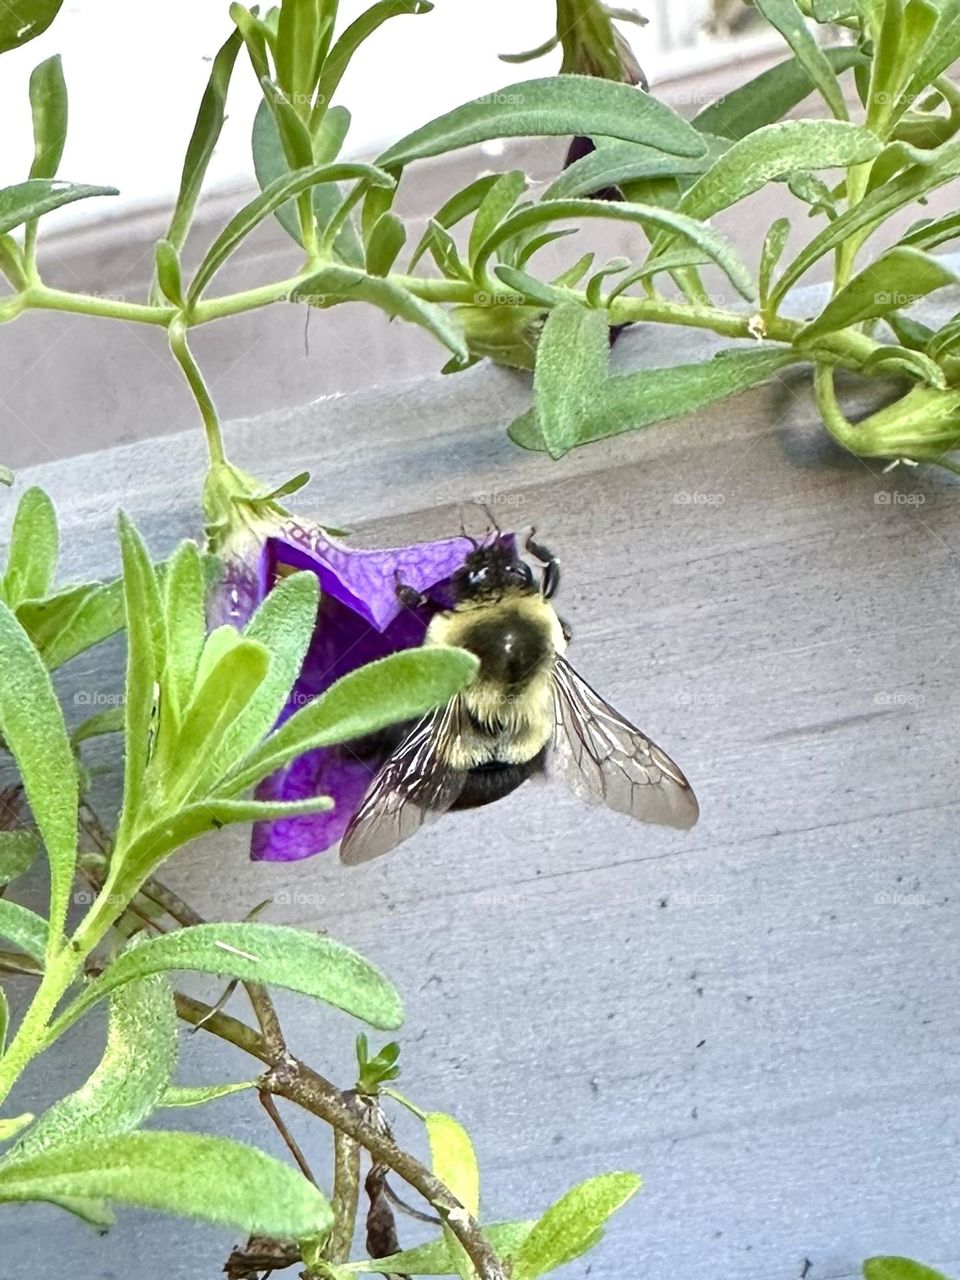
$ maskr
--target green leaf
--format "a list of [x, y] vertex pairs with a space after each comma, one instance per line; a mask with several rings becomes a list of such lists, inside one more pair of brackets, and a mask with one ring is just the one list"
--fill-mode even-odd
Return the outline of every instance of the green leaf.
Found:
[[683, 119], [664, 104], [629, 85], [578, 75], [564, 75], [509, 85], [499, 91], [460, 106], [401, 139], [378, 158], [378, 165], [401, 165], [485, 141], [516, 136], [596, 135], [643, 143], [674, 154], [695, 156], [704, 153], [705, 143]]
[[505, 264], [497, 264], [494, 268], [495, 275], [512, 290], [523, 296], [527, 301], [538, 302], [546, 307], [551, 308], [565, 302], [564, 294], [523, 271]]
[[33, 71], [30, 78], [29, 92], [32, 111], [35, 152], [29, 175], [30, 179], [51, 179], [57, 174], [66, 138], [68, 113], [67, 93], [60, 56], [56, 55], [40, 63]]
[[430, 1112], [425, 1115], [425, 1123], [431, 1154], [432, 1171], [449, 1189], [473, 1217], [477, 1217], [479, 1210], [479, 1170], [473, 1145], [467, 1131], [452, 1117], [442, 1112]]
[[165, 634], [159, 585], [156, 574], [140, 535], [122, 511], [118, 521], [122, 563], [127, 642], [125, 693], [125, 756], [123, 797], [118, 838], [119, 845], [137, 820], [144, 792], [146, 771], [149, 759], [156, 693], [165, 662]]
[[40, 35], [53, 21], [60, 9], [63, 0], [19, 0], [16, 4], [7, 4], [0, 6], [0, 53], [20, 46]]
[[310, 111], [310, 102], [317, 82], [323, 27], [332, 22], [333, 14], [328, 8], [325, 13], [318, 0], [281, 0], [277, 30], [275, 58], [278, 82], [291, 98], [300, 115], [307, 118]]
[[543, 201], [521, 210], [503, 222], [488, 238], [478, 253], [475, 271], [481, 271], [487, 260], [500, 244], [528, 228], [560, 219], [577, 219], [597, 217], [628, 221], [677, 233], [699, 248], [724, 271], [743, 297], [753, 299], [753, 287], [749, 271], [728, 239], [711, 228], [681, 213], [651, 205], [584, 200]]
[[23, 601], [43, 597], [49, 592], [55, 575], [59, 552], [59, 537], [56, 515], [51, 501], [45, 492], [36, 486], [25, 491], [19, 502], [13, 525], [6, 572], [2, 584], [2, 596], [13, 609]]
[[893, 331], [901, 344], [914, 351], [925, 351], [934, 336], [934, 330], [928, 326], [908, 316], [896, 312], [892, 312], [885, 316], [885, 321]]
[[417, 263], [430, 247], [433, 239], [431, 229], [435, 225], [447, 230], [479, 207], [489, 190], [499, 179], [500, 175], [492, 173], [481, 176], [456, 193], [445, 202], [429, 222], [428, 229], [423, 235], [415, 250], [408, 267], [408, 272], [412, 273]]
[[935, 220], [926, 220], [913, 227], [901, 237], [899, 243], [922, 249], [929, 250], [960, 236], [960, 212], [953, 212]]
[[547, 1210], [514, 1255], [512, 1271], [513, 1280], [532, 1280], [569, 1260], [641, 1186], [641, 1179], [634, 1173], [611, 1173], [590, 1179], [578, 1185]]
[[913, 74], [906, 90], [905, 99], [909, 103], [925, 89], [960, 56], [960, 2], [956, 0], [935, 0], [939, 16], [935, 29], [925, 44], [922, 54], [912, 68]]
[[47, 669], [54, 670], [75, 656], [119, 631], [124, 626], [123, 592], [122, 583], [118, 580], [110, 584], [92, 583], [66, 588], [43, 600], [23, 602], [17, 609], [17, 617], [39, 651]]
[[171, 987], [165, 977], [156, 973], [138, 981], [129, 982], [111, 994], [106, 1047], [101, 1061], [83, 1087], [54, 1103], [0, 1161], [3, 1170], [53, 1151], [95, 1142], [134, 1130], [155, 1108], [169, 1083], [177, 1058], [177, 1020]]
[[[0, 986], [0, 1059], [3, 1056], [6, 1046], [8, 1026], [9, 1026], [9, 1004], [4, 990]], [[0, 1140], [2, 1140], [4, 1122], [0, 1120]]]
[[265, 677], [236, 720], [224, 733], [212, 754], [208, 777], [221, 778], [273, 728], [298, 675], [313, 634], [319, 599], [319, 584], [316, 575], [310, 572], [298, 572], [283, 579], [269, 592], [243, 631], [246, 639], [264, 646], [269, 655], [269, 666]]
[[424, 14], [432, 11], [434, 5], [426, 0], [379, 0], [347, 26], [332, 46], [321, 70], [318, 91], [318, 101], [323, 105], [331, 102], [350, 61], [359, 46], [381, 25], [391, 17], [406, 14]]
[[543, 444], [554, 459], [561, 457], [576, 444], [607, 372], [609, 349], [608, 324], [605, 312], [587, 309], [572, 301], [555, 307], [548, 316], [538, 345], [534, 379], [537, 417]]
[[[773, 351], [731, 350], [707, 362], [642, 370], [605, 379], [582, 423], [577, 443], [582, 444], [685, 415], [768, 379], [781, 368], [803, 357], [782, 348]], [[545, 446], [535, 411], [531, 410], [516, 420], [509, 429], [509, 437], [522, 448], [544, 450]]]
[[28, 870], [40, 849], [40, 843], [36, 833], [30, 830], [0, 830], [0, 888], [4, 887]]
[[[262, 190], [292, 172], [280, 138], [277, 122], [268, 102], [264, 100], [260, 104], [255, 116], [252, 137], [252, 150], [257, 180]], [[340, 204], [341, 197], [340, 188], [335, 184], [327, 185], [321, 184], [313, 189], [314, 210], [321, 225], [325, 225], [334, 207]], [[299, 216], [295, 201], [291, 200], [274, 211], [274, 215], [293, 240], [302, 247], [302, 237]], [[354, 230], [354, 238], [359, 249], [359, 241]], [[325, 216], [320, 217], [322, 202]], [[362, 259], [356, 265], [362, 265]]]
[[220, 49], [214, 58], [208, 81], [203, 93], [184, 161], [178, 194], [165, 239], [177, 250], [183, 248], [208, 166], [224, 124], [227, 94], [235, 63], [242, 42], [240, 31], [234, 31]]
[[343, 302], [356, 301], [371, 303], [392, 316], [398, 316], [420, 326], [430, 332], [459, 359], [466, 360], [469, 354], [461, 332], [447, 312], [435, 304], [423, 301], [403, 286], [391, 280], [369, 275], [350, 267], [333, 265], [322, 269], [300, 284], [292, 295], [292, 300], [319, 307], [329, 307]]
[[310, 934], [290, 927], [246, 921], [203, 924], [149, 938], [120, 954], [99, 977], [93, 980], [55, 1024], [58, 1034], [94, 1003], [123, 984], [153, 973], [183, 971], [230, 975], [241, 980], [274, 985], [307, 995], [341, 1009], [379, 1029], [393, 1030], [402, 1023], [402, 1007], [398, 993], [383, 975], [357, 953], [328, 937]]
[[3, 654], [3, 678], [0, 682], [0, 734], [17, 763], [24, 789], [47, 854], [50, 868], [50, 946], [60, 946], [76, 859], [78, 788], [76, 770], [62, 711], [41, 658], [23, 628], [6, 606], [0, 603], [0, 650]]
[[263, 684], [270, 664], [270, 654], [264, 646], [252, 640], [240, 640], [222, 654], [203, 679], [202, 668], [198, 686], [187, 709], [179, 732], [171, 749], [172, 761], [168, 758], [166, 790], [171, 800], [179, 804], [190, 798], [203, 796], [220, 778], [220, 761], [226, 766], [231, 763], [234, 753], [242, 750], [249, 740], [249, 728], [239, 729], [230, 751], [224, 751], [223, 740], [230, 730], [237, 727], [247, 708]]
[[191, 1107], [201, 1105], [235, 1093], [257, 1088], [259, 1081], [255, 1080], [200, 1086], [169, 1086], [160, 1099], [158, 1105], [164, 1108]]
[[656, 258], [648, 260], [643, 265], [620, 280], [608, 293], [607, 306], [636, 283], [641, 282], [657, 274], [674, 271], [680, 268], [700, 266], [708, 264], [710, 260], [702, 253], [695, 248], [683, 248], [665, 252]]
[[15, 476], [14, 472], [4, 465], [0, 465], [0, 483], [8, 487], [12, 486], [15, 481]]
[[119, 194], [116, 188], [67, 183], [58, 179], [41, 179], [37, 178], [0, 189], [0, 234], [5, 233], [54, 209], [78, 200], [96, 196], [115, 195]]
[[814, 237], [788, 266], [771, 292], [771, 302], [778, 305], [787, 292], [816, 261], [861, 230], [878, 226], [893, 212], [960, 174], [960, 141], [951, 141], [931, 152], [926, 163], [912, 165], [890, 181], [866, 195], [860, 202], [847, 210]]
[[166, 239], [160, 239], [155, 246], [155, 275], [158, 287], [164, 298], [176, 307], [181, 308], [185, 305], [180, 257], [176, 248], [172, 242]]
[[[5, 1142], [13, 1137], [34, 1120], [33, 1113], [24, 1113], [18, 1116], [10, 1118], [0, 1118], [0, 1142]], [[0, 990], [0, 999], [6, 1010], [6, 998]]]
[[468, 248], [468, 260], [472, 269], [480, 248], [510, 212], [527, 186], [526, 176], [520, 170], [512, 170], [499, 176], [486, 193], [477, 210], [471, 229]]
[[204, 578], [199, 549], [193, 541], [185, 540], [177, 548], [170, 560], [163, 586], [163, 606], [167, 636], [166, 666], [164, 676], [164, 692], [172, 701], [177, 716], [181, 715], [191, 699], [198, 667], [206, 638], [204, 591]]
[[846, 167], [866, 162], [876, 157], [882, 149], [882, 143], [868, 130], [838, 120], [798, 120], [764, 126], [733, 145], [686, 191], [678, 209], [692, 218], [706, 219], [760, 190], [769, 182], [798, 170]]
[[830, 62], [813, 37], [795, 0], [754, 0], [756, 6], [767, 20], [782, 34], [797, 58], [821, 93], [836, 119], [847, 120], [847, 109], [837, 76]]
[[119, 1136], [48, 1153], [0, 1170], [0, 1201], [51, 1200], [56, 1203], [64, 1198], [105, 1199], [234, 1226], [246, 1231], [293, 1238], [328, 1230], [333, 1221], [329, 1204], [318, 1189], [293, 1168], [246, 1145], [223, 1138], [176, 1132], [143, 1132]]
[[880, 316], [911, 303], [939, 288], [958, 282], [957, 274], [939, 260], [909, 246], [895, 246], [860, 272], [828, 302], [818, 317], [801, 331], [798, 340], [805, 342], [868, 318]]
[[[361, 1273], [399, 1274], [409, 1276], [427, 1276], [453, 1274], [457, 1268], [451, 1258], [446, 1237], [383, 1258], [359, 1260], [346, 1265], [349, 1271]], [[500, 1257], [509, 1258], [521, 1245], [536, 1224], [532, 1219], [511, 1222], [484, 1224], [483, 1232], [490, 1245]]]
[[542, 199], [561, 199], [587, 196], [608, 187], [616, 187], [626, 182], [655, 177], [672, 177], [698, 175], [708, 168], [720, 148], [713, 146], [702, 155], [693, 157], [675, 156], [653, 147], [634, 143], [600, 139], [595, 149], [562, 171], [543, 193]]
[[355, 739], [391, 725], [415, 719], [455, 696], [476, 675], [477, 659], [464, 650], [435, 646], [406, 650], [369, 664], [341, 678], [321, 696], [298, 710], [246, 759], [222, 788], [223, 795], [237, 795], [307, 750]]
[[764, 239], [758, 274], [758, 291], [761, 308], [765, 306], [770, 290], [773, 274], [786, 246], [792, 226], [787, 218], [778, 218], [770, 227]]
[[406, 233], [403, 223], [392, 211], [387, 210], [379, 217], [372, 230], [366, 246], [366, 269], [369, 274], [376, 276], [386, 276], [394, 264], [406, 241]]
[[[778, 121], [814, 91], [815, 83], [806, 66], [796, 57], [792, 57], [726, 94], [700, 112], [691, 123], [701, 132], [736, 139], [743, 138], [758, 128]], [[855, 47], [841, 46], [822, 50], [823, 55], [835, 74], [839, 74], [853, 66], [866, 64], [864, 56]]]
[[945, 374], [938, 364], [926, 354], [903, 346], [882, 346], [875, 349], [860, 368], [862, 373], [869, 375], [876, 374], [880, 375], [907, 376], [924, 382], [928, 385], [944, 389], [947, 385]]
[[380, 169], [368, 164], [341, 162], [298, 169], [279, 178], [268, 186], [233, 217], [211, 245], [197, 270], [188, 292], [188, 302], [193, 305], [213, 276], [242, 241], [260, 222], [292, 198], [320, 183], [351, 179], [363, 179], [375, 186], [393, 186], [393, 179]]
[[41, 964], [45, 962], [49, 933], [47, 921], [27, 908], [5, 898], [0, 898], [0, 936], [14, 943], [16, 947]]
[[896, 1256], [877, 1256], [866, 1259], [863, 1264], [863, 1273], [867, 1280], [948, 1280], [942, 1273], [906, 1257]]
[[75, 748], [83, 742], [96, 737], [124, 731], [124, 711], [122, 706], [117, 705], [109, 707], [85, 719], [71, 734], [71, 744]]

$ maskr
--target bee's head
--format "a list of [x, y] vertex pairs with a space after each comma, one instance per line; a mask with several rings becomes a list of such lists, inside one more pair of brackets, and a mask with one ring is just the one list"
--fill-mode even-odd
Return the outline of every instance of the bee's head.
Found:
[[518, 557], [507, 539], [496, 538], [493, 542], [478, 545], [468, 556], [454, 577], [453, 583], [456, 596], [459, 601], [491, 597], [498, 598], [508, 593], [530, 594], [535, 591], [534, 577], [530, 566]]

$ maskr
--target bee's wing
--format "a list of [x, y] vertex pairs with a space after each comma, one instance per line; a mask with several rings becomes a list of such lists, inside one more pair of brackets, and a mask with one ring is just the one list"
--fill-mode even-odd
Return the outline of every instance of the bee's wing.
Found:
[[587, 801], [599, 802], [642, 821], [684, 828], [693, 827], [699, 815], [699, 806], [691, 788], [678, 766], [660, 749], [594, 691], [562, 657], [556, 657], [553, 674], [556, 725], [548, 762], [548, 771], [559, 775], [570, 789]]
[[375, 775], [360, 806], [349, 823], [340, 845], [340, 860], [348, 864], [356, 864], [385, 854], [415, 833], [422, 825], [445, 812], [456, 800], [464, 784], [466, 774], [448, 767], [443, 745], [459, 731], [460, 699], [456, 698], [420, 720]]

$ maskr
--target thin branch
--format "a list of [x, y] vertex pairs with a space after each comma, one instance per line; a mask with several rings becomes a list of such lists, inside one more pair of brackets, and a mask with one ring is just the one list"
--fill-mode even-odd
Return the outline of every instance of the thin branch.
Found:
[[300, 1147], [284, 1122], [270, 1093], [262, 1088], [259, 1092], [259, 1098], [262, 1105], [283, 1139], [287, 1147], [304, 1176], [315, 1186], [319, 1185]]

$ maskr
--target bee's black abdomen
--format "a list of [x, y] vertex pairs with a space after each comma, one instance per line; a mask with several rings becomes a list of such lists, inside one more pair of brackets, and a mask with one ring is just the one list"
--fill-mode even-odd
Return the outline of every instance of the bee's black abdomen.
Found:
[[455, 810], [478, 807], [498, 800], [509, 794], [535, 773], [542, 771], [546, 752], [545, 747], [530, 760], [522, 763], [507, 763], [495, 761], [476, 767], [468, 772], [462, 791], [451, 807]]

